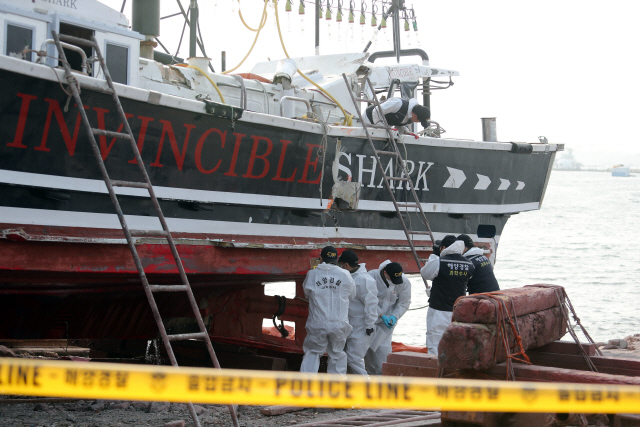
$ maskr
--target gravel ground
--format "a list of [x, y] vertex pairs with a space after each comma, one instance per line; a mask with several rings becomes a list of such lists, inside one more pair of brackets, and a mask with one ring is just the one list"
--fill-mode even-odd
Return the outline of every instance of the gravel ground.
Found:
[[[0, 427], [117, 427], [121, 426], [144, 427], [163, 427], [172, 421], [185, 420], [185, 427], [194, 426], [185, 404], [180, 404], [165, 402], [138, 402], [81, 400], [73, 402], [55, 403], [0, 404]], [[267, 427], [288, 426], [318, 421], [379, 413], [381, 410], [360, 410], [324, 409], [310, 408], [295, 412], [276, 416], [266, 416], [260, 413], [261, 407], [240, 405], [237, 410], [240, 427], [263, 426]], [[203, 426], [233, 426], [226, 405], [195, 405]], [[605, 349], [601, 347], [604, 356], [640, 359], [640, 333], [626, 338], [629, 345], [627, 349]], [[19, 396], [0, 396], [0, 400], [8, 398], [19, 398]]]
[[[164, 402], [130, 402], [89, 400], [65, 403], [0, 404], [0, 426], [5, 427], [117, 427], [121, 426], [150, 427], [162, 427], [173, 421], [182, 420], [186, 422], [185, 426], [194, 426], [186, 405]], [[312, 408], [277, 416], [266, 416], [260, 413], [262, 407], [244, 406], [240, 405], [237, 411], [240, 426], [262, 426], [269, 427], [286, 426], [324, 420], [379, 413], [379, 410], [341, 410]], [[202, 426], [233, 426], [226, 406], [216, 405], [196, 405]], [[4, 396], [8, 398], [18, 396]]]

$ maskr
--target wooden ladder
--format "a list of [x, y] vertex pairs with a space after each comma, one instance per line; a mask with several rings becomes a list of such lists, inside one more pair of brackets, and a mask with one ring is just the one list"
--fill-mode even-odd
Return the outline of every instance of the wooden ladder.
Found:
[[[378, 167], [384, 179], [385, 187], [392, 201], [419, 271], [423, 265], [423, 260], [419, 257], [415, 247], [414, 235], [429, 235], [433, 246], [435, 241], [428, 221], [407, 170], [397, 144], [391, 129], [386, 120], [374, 89], [368, 77], [364, 77], [362, 92], [366, 94], [366, 87], [370, 89], [373, 99], [363, 98], [355, 95], [346, 74], [342, 75], [348, 89], [355, 109], [364, 129], [369, 145], [374, 154]], [[383, 121], [384, 125], [367, 124], [362, 115], [360, 103], [370, 103], [374, 105]], [[384, 150], [378, 150], [375, 146], [369, 132], [370, 128], [385, 128], [387, 135], [387, 145], [392, 149]], [[408, 229], [406, 222], [402, 215], [401, 208], [408, 209], [413, 209], [418, 218], [425, 226], [427, 230], [412, 230]], [[385, 172], [385, 168], [380, 160], [380, 156], [389, 156], [396, 159], [396, 164], [400, 165], [401, 173], [398, 177], [388, 176]], [[392, 183], [399, 180], [401, 187], [403, 182], [407, 182], [412, 200], [407, 202], [398, 202], [394, 194], [394, 188]]]
[[[59, 34], [52, 30], [53, 36], [69, 87], [76, 103], [96, 160], [122, 228], [146, 295], [172, 366], [177, 367], [178, 365], [171, 343], [175, 341], [188, 340], [200, 340], [204, 341], [214, 367], [220, 369], [220, 366], [202, 318], [179, 254], [144, 165], [134, 136], [128, 122], [96, 39], [92, 36], [90, 40]], [[60, 41], [93, 48], [109, 88], [107, 93], [111, 94], [125, 132], [121, 133], [93, 128], [88, 120], [77, 85], [77, 80], [73, 75]], [[149, 283], [136, 248], [133, 237], [159, 237], [167, 240], [183, 285], [154, 285]], [[94, 135], [124, 139], [130, 142], [143, 180], [140, 182], [112, 180], [108, 174]], [[162, 230], [130, 230], [128, 226], [113, 187], [143, 188], [147, 190], [158, 218], [162, 226]], [[153, 294], [157, 292], [186, 292], [200, 332], [168, 335]], [[201, 426], [193, 404], [189, 401], [188, 408], [196, 426]], [[233, 405], [228, 405], [234, 426], [238, 426], [237, 416]]]

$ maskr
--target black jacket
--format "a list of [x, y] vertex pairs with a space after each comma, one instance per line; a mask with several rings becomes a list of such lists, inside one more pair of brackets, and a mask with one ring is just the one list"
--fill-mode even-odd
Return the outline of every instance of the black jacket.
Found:
[[498, 283], [493, 271], [493, 267], [490, 261], [482, 252], [482, 248], [472, 248], [463, 255], [474, 264], [475, 271], [472, 278], [468, 281], [468, 293], [471, 294], [491, 292], [500, 290]]
[[440, 257], [440, 262], [438, 274], [432, 281], [431, 295], [429, 299], [429, 307], [441, 311], [453, 312], [453, 306], [457, 298], [466, 295], [467, 285], [470, 279], [474, 274], [475, 266], [463, 256], [456, 253], [454, 254], [448, 254]]

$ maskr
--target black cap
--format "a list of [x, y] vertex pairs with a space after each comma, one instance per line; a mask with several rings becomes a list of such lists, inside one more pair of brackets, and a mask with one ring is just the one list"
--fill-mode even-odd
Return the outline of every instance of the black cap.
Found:
[[442, 240], [440, 244], [441, 246], [448, 247], [452, 245], [457, 240], [455, 236], [453, 235], [446, 235]]
[[395, 262], [391, 262], [384, 267], [384, 271], [388, 274], [390, 278], [392, 283], [397, 285], [403, 283], [402, 275], [403, 271], [402, 267], [399, 263]]
[[416, 115], [420, 122], [423, 127], [426, 128], [429, 126], [428, 120], [430, 119], [430, 109], [427, 107], [417, 104], [419, 105], [415, 105], [412, 111]]
[[336, 248], [332, 246], [327, 246], [322, 249], [321, 253], [321, 257], [324, 263], [336, 263], [338, 258]]
[[338, 260], [339, 263], [345, 263], [354, 264], [358, 262], [358, 258], [356, 254], [353, 250], [345, 250], [340, 256]]
[[464, 234], [462, 234], [457, 237], [457, 240], [463, 241], [465, 245], [466, 248], [472, 248], [474, 247], [474, 243], [472, 239], [468, 235]]

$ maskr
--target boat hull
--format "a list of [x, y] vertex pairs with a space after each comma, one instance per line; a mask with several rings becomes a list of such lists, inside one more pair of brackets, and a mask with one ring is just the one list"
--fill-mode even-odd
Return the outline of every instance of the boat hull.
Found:
[[[409, 273], [417, 270], [372, 151], [361, 129], [331, 126], [326, 130], [318, 124], [248, 112], [236, 121], [209, 114], [203, 103], [129, 87], [117, 86], [122, 103], [147, 170], [204, 313], [211, 316], [212, 336], [233, 341], [266, 342], [260, 331], [224, 329], [214, 314], [225, 308], [224, 298], [240, 298], [234, 308], [256, 321], [272, 315], [273, 298], [262, 295], [262, 282], [290, 280], [300, 283], [325, 244], [354, 249], [370, 267], [388, 259], [398, 260]], [[76, 338], [124, 337], [151, 338], [157, 335], [130, 253], [73, 101], [66, 110], [67, 97], [51, 68], [9, 58], [0, 58], [0, 173], [0, 288], [1, 302], [0, 338], [57, 338], [64, 335]], [[540, 208], [555, 153], [555, 147], [456, 141], [403, 137], [400, 144], [409, 174], [436, 238], [465, 232], [493, 254], [506, 221], [511, 214]], [[85, 109], [93, 127], [121, 132], [122, 128], [109, 95], [102, 92], [104, 85], [95, 79], [79, 76]], [[161, 239], [135, 238], [144, 268], [153, 283], [173, 283], [180, 281], [168, 247]], [[142, 180], [129, 141], [98, 136], [100, 152], [112, 180]], [[130, 229], [160, 229], [151, 201], [142, 189], [118, 188], [120, 204]], [[159, 303], [175, 319], [186, 319], [188, 306], [168, 299]], [[393, 181], [397, 201], [412, 201], [405, 181]], [[415, 235], [420, 257], [427, 258], [432, 245], [427, 235]], [[387, 175], [399, 176], [395, 157], [382, 159]], [[417, 231], [427, 230], [414, 212], [406, 212], [405, 219]], [[264, 310], [250, 315], [245, 311], [249, 300], [265, 301]], [[304, 304], [286, 315], [296, 323], [306, 319]], [[387, 147], [381, 132], [374, 133], [376, 149], [383, 150]], [[298, 349], [304, 335], [301, 323], [294, 347]], [[242, 300], [243, 291], [252, 294]]]

